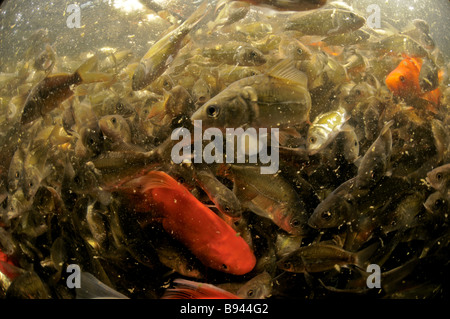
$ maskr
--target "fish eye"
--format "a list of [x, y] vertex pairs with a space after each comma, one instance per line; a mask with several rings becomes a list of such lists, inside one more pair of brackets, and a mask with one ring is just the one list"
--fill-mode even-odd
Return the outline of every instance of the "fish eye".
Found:
[[251, 289], [247, 292], [247, 296], [250, 297], [252, 297], [254, 295], [254, 291]]
[[291, 226], [296, 227], [300, 226], [301, 223], [300, 222], [297, 218], [295, 218], [290, 221]]
[[441, 199], [437, 199], [434, 204], [435, 207], [438, 208], [442, 206], [443, 204], [443, 200]]
[[250, 53], [250, 57], [253, 58], [257, 56], [257, 53], [255, 51], [251, 51]]
[[17, 178], [21, 177], [20, 176], [20, 172], [18, 171], [16, 171], [15, 176]]
[[94, 144], [95, 142], [93, 138], [91, 137], [89, 140], [89, 144]]
[[291, 262], [287, 261], [286, 260], [283, 264], [283, 268], [286, 269], [290, 269], [292, 266]]
[[182, 177], [180, 177], [177, 179], [178, 183], [182, 184], [185, 183], [185, 179]]
[[215, 118], [219, 115], [220, 111], [220, 108], [216, 105], [209, 105], [206, 110], [208, 117], [212, 117]]
[[324, 220], [328, 220], [327, 221], [331, 219], [332, 215], [330, 211], [326, 211], [322, 213], [321, 216]]
[[227, 205], [225, 205], [224, 209], [226, 212], [230, 212], [231, 210], [231, 208]]
[[316, 138], [314, 137], [310, 137], [309, 140], [310, 143], [314, 144], [316, 142]]
[[222, 264], [221, 268], [222, 266], [222, 269], [227, 270], [228, 268], [229, 267], [225, 264]]
[[116, 106], [116, 109], [120, 111], [120, 109], [121, 111], [124, 107], [122, 103], [118, 103]]
[[402, 74], [400, 77], [399, 75], [399, 79], [401, 82], [405, 82], [405, 78]]
[[356, 91], [355, 89], [355, 94], [359, 96], [360, 94], [361, 96], [361, 92], [358, 88]]
[[114, 124], [116, 124], [117, 121], [115, 117], [112, 117], [111, 122]]
[[441, 173], [437, 173], [436, 176], [436, 178], [439, 182], [442, 178], [442, 174]]
[[301, 48], [297, 48], [297, 52], [299, 55], [303, 54], [303, 50]]

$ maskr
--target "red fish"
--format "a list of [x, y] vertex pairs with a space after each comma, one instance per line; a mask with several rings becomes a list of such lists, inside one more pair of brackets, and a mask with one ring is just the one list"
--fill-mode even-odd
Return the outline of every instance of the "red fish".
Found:
[[395, 95], [403, 98], [407, 98], [418, 95], [421, 91], [419, 83], [419, 77], [420, 71], [422, 64], [422, 60], [419, 58], [415, 58], [407, 57], [400, 62], [400, 63], [386, 78], [385, 82], [390, 91]]
[[210, 284], [198, 282], [182, 279], [174, 279], [175, 288], [167, 289], [161, 299], [241, 299], [240, 297], [227, 291]]
[[419, 58], [415, 58], [404, 55], [404, 59], [400, 63], [386, 78], [385, 82], [389, 90], [395, 95], [409, 101], [424, 101], [426, 105], [425, 109], [437, 114], [441, 95], [439, 87], [431, 91], [423, 93], [419, 82], [419, 76], [423, 61]]
[[0, 272], [4, 274], [10, 280], [12, 280], [17, 277], [21, 274], [20, 269], [16, 267], [11, 259], [5, 253], [0, 250]]
[[144, 212], [157, 211], [163, 227], [167, 232], [186, 246], [204, 265], [217, 270], [237, 275], [243, 275], [252, 270], [256, 263], [256, 259], [248, 244], [228, 224], [202, 203], [183, 186], [166, 173], [158, 171], [151, 171], [145, 175], [132, 180], [124, 184], [119, 188], [119, 192], [124, 193], [133, 203], [137, 203], [135, 211]]

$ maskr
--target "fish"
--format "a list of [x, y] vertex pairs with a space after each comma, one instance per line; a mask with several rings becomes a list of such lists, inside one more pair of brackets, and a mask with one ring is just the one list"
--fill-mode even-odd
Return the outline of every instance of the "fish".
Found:
[[360, 146], [358, 137], [356, 134], [354, 129], [349, 125], [344, 125], [343, 129], [338, 133], [335, 139], [335, 142], [333, 146], [333, 152], [337, 157], [342, 156], [344, 157], [346, 161], [350, 163], [354, 163], [359, 157]]
[[338, 109], [318, 115], [308, 129], [307, 138], [307, 149], [311, 155], [315, 154], [323, 149], [329, 145], [340, 131], [345, 123], [349, 118], [346, 113], [344, 109]]
[[428, 56], [428, 52], [425, 48], [410, 37], [406, 35], [399, 34], [395, 34], [384, 38], [377, 42], [372, 43], [369, 47], [374, 50], [384, 53], [393, 55], [398, 54], [404, 54], [412, 58], [423, 58]]
[[218, 44], [211, 47], [205, 47], [200, 49], [200, 54], [205, 57], [209, 58], [214, 62], [240, 66], [259, 66], [265, 64], [267, 60], [262, 52], [250, 44], [235, 41], [231, 41], [223, 44]]
[[442, 193], [443, 194], [448, 196], [450, 193], [450, 164], [445, 164], [435, 168], [427, 173], [426, 180], [434, 189]]
[[392, 231], [402, 230], [408, 228], [414, 227], [418, 225], [417, 215], [421, 212], [425, 200], [425, 196], [421, 192], [417, 192], [410, 195], [405, 196], [398, 204], [394, 210], [385, 213], [385, 220], [381, 227], [382, 231], [386, 234]]
[[369, 263], [369, 259], [377, 248], [378, 247], [378, 243], [373, 244], [364, 249], [357, 252], [350, 252], [343, 249], [336, 245], [323, 243], [320, 242], [301, 247], [288, 255], [282, 258], [277, 262], [277, 266], [281, 269], [289, 272], [300, 273], [310, 273], [321, 272], [336, 269], [335, 266], [343, 266], [354, 265], [362, 269], [366, 269], [365, 265]]
[[[265, 7], [276, 10], [281, 11], [301, 11], [312, 10], [317, 9], [325, 5], [327, 1], [325, 0], [241, 0], [248, 3], [258, 6]], [[224, 0], [224, 2], [229, 1], [236, 1], [234, 0]]]
[[156, 42], [141, 59], [139, 64], [135, 70], [132, 77], [132, 90], [136, 91], [141, 90], [148, 86], [164, 73], [168, 66], [171, 59], [172, 61], [181, 48], [186, 37], [190, 32], [203, 18], [207, 13], [208, 2], [204, 1], [189, 18], [184, 21], [180, 26], [168, 33]]
[[89, 272], [81, 271], [80, 274], [80, 288], [76, 288], [76, 299], [128, 299], [130, 298], [121, 293], [115, 290], [102, 282]]
[[445, 195], [438, 191], [435, 191], [435, 192], [429, 195], [423, 205], [428, 212], [432, 214], [439, 215], [443, 215], [447, 214], [450, 208], [449, 201], [449, 197]]
[[33, 87], [28, 95], [24, 105], [21, 117], [20, 122], [23, 125], [30, 123], [47, 114], [56, 108], [65, 100], [71, 97], [74, 93], [71, 88], [74, 85], [90, 83], [112, 81], [113, 75], [105, 73], [89, 72], [98, 61], [98, 56], [93, 56], [86, 61], [72, 74], [52, 74], [47, 76], [41, 81]]
[[240, 202], [232, 190], [227, 187], [217, 179], [217, 177], [213, 174], [211, 170], [206, 167], [205, 169], [195, 170], [194, 176], [198, 184], [206, 193], [210, 199], [221, 212], [231, 217], [237, 217], [241, 216], [242, 212], [242, 207]]
[[234, 82], [199, 108], [191, 117], [191, 121], [202, 120], [203, 128], [215, 127], [220, 128], [237, 127], [247, 124], [254, 127], [290, 127], [302, 124], [309, 119], [309, 114], [311, 107], [311, 97], [307, 89], [307, 82], [305, 74], [294, 68], [291, 60], [284, 60], [277, 64], [266, 74], [257, 75], [242, 79]]
[[439, 80], [438, 73], [439, 69], [433, 60], [429, 58], [424, 58], [419, 74], [419, 84], [420, 88], [423, 93], [435, 90], [439, 84]]
[[369, 188], [374, 185], [388, 172], [390, 160], [390, 156], [392, 152], [392, 137], [391, 126], [395, 123], [391, 121], [385, 124], [379, 135], [366, 152], [362, 158], [358, 168], [357, 176], [355, 178], [355, 186], [358, 188]]
[[321, 10], [313, 11], [309, 13], [295, 13], [289, 16], [284, 26], [284, 30], [293, 30], [301, 32], [304, 35], [310, 35], [327, 36], [336, 35], [357, 30], [363, 26], [365, 22], [365, 18], [353, 12], [339, 9], [323, 9]]
[[363, 30], [359, 29], [352, 32], [333, 35], [328, 36], [321, 40], [322, 41], [328, 45], [332, 45], [343, 46], [357, 44], [365, 41], [369, 39], [370, 38], [370, 34]]
[[421, 59], [407, 57], [403, 59], [397, 67], [386, 76], [385, 82], [390, 91], [395, 95], [404, 98], [408, 98], [412, 96], [417, 95], [421, 90], [419, 80], [419, 76], [422, 64], [423, 63]]
[[308, 215], [305, 205], [292, 186], [280, 175], [261, 175], [258, 167], [243, 166], [231, 165], [227, 174], [234, 184], [233, 189], [243, 208], [246, 208], [258, 215], [262, 217], [270, 219], [276, 225], [291, 235], [304, 235], [308, 233], [309, 229], [307, 225]]
[[266, 271], [265, 271], [257, 275], [248, 281], [237, 290], [236, 293], [237, 296], [243, 299], [265, 299], [270, 297], [271, 295], [273, 283], [272, 282], [272, 276]]
[[224, 4], [219, 2], [216, 6], [216, 12], [222, 5], [224, 6], [219, 12], [214, 20], [208, 23], [208, 27], [211, 32], [220, 27], [225, 27], [241, 20], [246, 16], [250, 9], [250, 4], [246, 2], [238, 1], [231, 1]]
[[162, 171], [150, 171], [146, 175], [122, 184], [118, 191], [127, 194], [142, 194], [142, 199], [148, 201], [148, 210], [157, 208], [162, 216], [162, 227], [171, 234], [190, 250], [204, 265], [220, 271], [237, 275], [242, 275], [252, 270], [256, 262], [256, 258], [247, 243], [227, 224], [208, 208], [194, 197], [190, 192], [171, 177]]
[[238, 66], [224, 65], [218, 69], [218, 81], [222, 83], [222, 85], [227, 86], [232, 83], [238, 80], [252, 76], [257, 75], [262, 73], [254, 67]]
[[305, 45], [295, 38], [286, 36], [283, 36], [279, 44], [279, 53], [285, 58], [295, 60], [307, 60], [311, 58], [312, 54], [310, 49]]
[[364, 196], [364, 192], [360, 192], [355, 186], [356, 181], [355, 178], [351, 178], [336, 188], [314, 209], [314, 211], [308, 220], [308, 225], [313, 228], [317, 229], [337, 227], [352, 220], [358, 210], [356, 199], [360, 196]]
[[189, 280], [179, 278], [172, 281], [175, 287], [166, 289], [161, 299], [241, 299], [241, 298], [225, 290], [208, 283], [201, 282], [197, 282]]

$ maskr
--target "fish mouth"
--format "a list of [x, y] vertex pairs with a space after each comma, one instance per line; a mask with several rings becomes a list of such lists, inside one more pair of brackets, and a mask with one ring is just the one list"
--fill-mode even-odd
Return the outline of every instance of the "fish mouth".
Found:
[[202, 108], [200, 108], [192, 114], [190, 118], [194, 123], [194, 127], [200, 127], [201, 123], [199, 126], [199, 124], [194, 122], [194, 121], [201, 120], [202, 120]]

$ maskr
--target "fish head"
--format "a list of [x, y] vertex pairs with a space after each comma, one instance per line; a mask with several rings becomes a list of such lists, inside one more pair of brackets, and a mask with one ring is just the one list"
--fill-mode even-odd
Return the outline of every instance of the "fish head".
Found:
[[266, 63], [266, 58], [265, 58], [263, 53], [257, 49], [251, 46], [239, 46], [237, 50], [236, 51], [234, 58], [236, 62], [240, 65], [247, 66], [258, 66]]
[[328, 138], [328, 134], [327, 130], [319, 125], [314, 124], [309, 128], [307, 138], [307, 149], [311, 155], [312, 155], [318, 152], [325, 144]]
[[365, 23], [365, 18], [353, 12], [344, 10], [340, 10], [341, 19], [340, 20], [343, 26], [344, 26], [350, 30], [356, 30], [362, 27]]
[[239, 297], [247, 299], [264, 299], [271, 295], [272, 289], [272, 277], [266, 270], [264, 272], [256, 276], [243, 285], [236, 293]]
[[203, 128], [215, 127], [219, 128], [234, 127], [238, 127], [248, 122], [251, 115], [248, 110], [248, 101], [236, 90], [225, 90], [208, 101], [191, 116], [191, 121], [201, 120]]
[[88, 149], [95, 155], [97, 155], [101, 153], [103, 149], [104, 143], [104, 136], [102, 130], [96, 125], [97, 126], [90, 127], [86, 127], [82, 128], [80, 136], [81, 136], [81, 140], [83, 145]]
[[406, 58], [400, 62], [396, 69], [389, 73], [385, 80], [385, 82], [389, 90], [395, 95], [404, 98], [406, 98], [416, 93], [416, 94], [420, 92], [419, 78], [419, 68], [412, 58]]
[[450, 172], [450, 164], [449, 164], [439, 167], [438, 167], [427, 173], [426, 181], [435, 189], [438, 190], [443, 190], [445, 187], [446, 180], [448, 180], [448, 176]]
[[345, 195], [341, 196], [330, 194], [327, 198], [318, 205], [310, 217], [308, 221], [308, 225], [316, 229], [337, 227], [341, 225], [346, 222], [352, 211], [351, 199], [345, 197]]
[[242, 275], [251, 271], [256, 266], [256, 258], [249, 246], [239, 234], [235, 233], [233, 238], [229, 238], [221, 243], [211, 243], [209, 249], [208, 260], [205, 264], [208, 266], [219, 271], [236, 275]]
[[243, 210], [240, 202], [232, 191], [227, 188], [225, 188], [215, 195], [216, 197], [215, 199], [217, 202], [218, 209], [224, 214], [235, 217], [241, 216]]
[[438, 214], [441, 212], [447, 212], [449, 207], [448, 201], [445, 197], [445, 195], [438, 191], [433, 193], [432, 193], [427, 199], [424, 204], [423, 204], [427, 211], [433, 214]]
[[104, 136], [108, 137], [115, 141], [118, 140], [122, 140], [126, 142], [131, 142], [131, 132], [130, 127], [127, 122], [123, 116], [116, 114], [118, 115], [107, 115], [100, 118], [98, 124]]
[[303, 269], [304, 271], [305, 266], [301, 256], [297, 251], [293, 251], [293, 252], [285, 256], [279, 260], [278, 260], [276, 264], [279, 269], [289, 272], [302, 272]]

